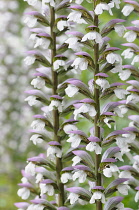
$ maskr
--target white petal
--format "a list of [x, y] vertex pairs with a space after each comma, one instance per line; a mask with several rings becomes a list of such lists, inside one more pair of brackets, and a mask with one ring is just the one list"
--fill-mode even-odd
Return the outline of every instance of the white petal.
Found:
[[123, 9], [122, 8], [122, 12], [124, 16], [128, 16], [134, 9], [135, 8], [131, 5], [125, 5]]
[[128, 42], [132, 42], [136, 39], [137, 35], [136, 32], [132, 31], [129, 31], [125, 33], [124, 37], [124, 39], [125, 37]]

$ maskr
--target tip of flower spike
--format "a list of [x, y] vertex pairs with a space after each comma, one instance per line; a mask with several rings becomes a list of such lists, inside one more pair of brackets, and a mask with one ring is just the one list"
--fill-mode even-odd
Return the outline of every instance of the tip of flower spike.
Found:
[[32, 188], [33, 187], [32, 184], [28, 183], [19, 183], [18, 186], [28, 188]]
[[14, 203], [14, 205], [18, 208], [24, 208], [22, 209], [26, 208], [25, 209], [29, 206], [29, 203], [25, 202], [17, 202], [19, 203]]
[[45, 179], [40, 182], [40, 183], [47, 184], [51, 184], [55, 182], [50, 179]]
[[99, 190], [104, 190], [105, 188], [101, 186], [96, 186], [90, 189]]
[[80, 56], [89, 57], [91, 56], [87, 53], [83, 51], [75, 53], [75, 55]]
[[134, 189], [137, 190], [139, 191], [139, 186], [138, 186]]
[[112, 163], [117, 162], [117, 160], [113, 158], [107, 158], [101, 161], [107, 163]]
[[107, 74], [103, 73], [98, 73], [94, 76], [102, 77], [106, 78], [109, 77]]
[[48, 142], [49, 145], [54, 146], [61, 146], [61, 144], [59, 142], [55, 141], [52, 141]]
[[88, 139], [89, 141], [94, 142], [100, 142], [101, 141], [98, 137], [92, 136], [91, 135]]
[[109, 86], [111, 87], [120, 86], [127, 85], [125, 83], [115, 82], [117, 83], [113, 83]]

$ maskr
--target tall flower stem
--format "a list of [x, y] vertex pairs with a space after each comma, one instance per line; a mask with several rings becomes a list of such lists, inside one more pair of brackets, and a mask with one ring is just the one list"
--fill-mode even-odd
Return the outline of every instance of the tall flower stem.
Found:
[[[51, 33], [51, 37], [53, 41], [52, 46], [51, 55], [52, 73], [53, 90], [53, 94], [56, 95], [57, 95], [58, 77], [58, 75], [56, 71], [54, 71], [53, 66], [54, 57], [56, 56], [56, 41], [55, 24], [55, 11], [53, 7], [49, 7], [51, 8], [51, 23], [50, 27]], [[58, 206], [63, 206], [64, 204], [64, 186], [61, 182], [60, 179], [61, 175], [60, 174], [63, 167], [62, 166], [62, 159], [60, 158], [56, 158], [56, 168], [57, 180], [57, 184], [59, 189], [58, 200]], [[59, 114], [58, 110], [53, 110], [53, 115], [54, 123], [53, 121], [54, 127], [54, 141], [56, 141], [60, 143], [60, 138], [58, 137], [59, 123]]]
[[[97, 113], [94, 120], [95, 134], [95, 136], [99, 138], [99, 139], [101, 138], [100, 135], [99, 118], [100, 120], [100, 96], [99, 89], [95, 87], [94, 92], [94, 97], [96, 104], [96, 108], [95, 106]], [[101, 160], [101, 155], [99, 154], [97, 155], [96, 153], [95, 158], [95, 171], [96, 177], [97, 181], [96, 179], [96, 184], [97, 186], [101, 186], [101, 173], [99, 173], [99, 167]], [[99, 74], [99, 62], [98, 64], [99, 56], [99, 44], [96, 43], [94, 46], [94, 54], [95, 70], [95, 76], [98, 72]], [[98, 23], [98, 17], [99, 16], [95, 15], [94, 20], [94, 25], [98, 27], [96, 28], [97, 32], [99, 32]], [[102, 210], [102, 205], [101, 201], [96, 201], [96, 210]]]

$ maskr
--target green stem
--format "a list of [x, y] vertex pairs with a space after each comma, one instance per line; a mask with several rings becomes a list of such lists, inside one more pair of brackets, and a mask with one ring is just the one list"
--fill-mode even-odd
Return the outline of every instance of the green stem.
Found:
[[[54, 8], [50, 6], [51, 12], [51, 23], [50, 27], [51, 33], [51, 37], [53, 41], [52, 46], [51, 55], [52, 73], [53, 91], [53, 95], [57, 95], [58, 80], [58, 76], [57, 72], [53, 70], [53, 62], [54, 58], [56, 55], [56, 41], [55, 24], [55, 12]], [[56, 158], [56, 169], [57, 183], [59, 191], [58, 196], [58, 205], [59, 207], [64, 205], [64, 186], [61, 182], [61, 171], [63, 167], [62, 166], [62, 159], [60, 158]], [[58, 135], [59, 125], [59, 114], [58, 110], [53, 110], [54, 128], [54, 141], [58, 141], [60, 144], [60, 139]]]
[[[100, 117], [100, 96], [99, 89], [95, 87], [94, 92], [94, 97], [96, 104], [95, 108], [96, 108], [97, 113], [94, 120], [95, 134], [96, 137], [101, 138], [100, 133], [99, 121]], [[96, 177], [97, 181], [96, 179], [96, 184], [97, 186], [101, 186], [101, 173], [99, 173], [99, 167], [101, 160], [101, 154], [96, 154], [95, 157], [95, 173]], [[99, 62], [98, 64], [99, 56], [99, 44], [96, 43], [94, 46], [94, 56], [95, 70], [95, 74], [99, 73]], [[96, 210], [102, 210], [102, 202], [100, 201], [96, 201]], [[98, 17], [99, 16], [95, 15], [94, 20], [94, 25], [97, 26], [97, 32], [99, 32], [98, 25]]]

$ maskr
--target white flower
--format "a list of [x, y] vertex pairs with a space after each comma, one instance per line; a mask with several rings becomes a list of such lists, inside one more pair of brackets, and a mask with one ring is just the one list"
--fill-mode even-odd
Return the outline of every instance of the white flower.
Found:
[[126, 184], [121, 184], [117, 186], [117, 190], [120, 191], [118, 192], [124, 195], [128, 195], [128, 190], [130, 187]]
[[55, 1], [53, 0], [44, 0], [45, 3], [51, 3], [49, 4], [53, 7], [55, 7]]
[[36, 183], [40, 183], [38, 182], [42, 181], [43, 177], [43, 174], [42, 173], [38, 173], [36, 177]]
[[43, 142], [43, 139], [39, 137], [42, 137], [38, 134], [33, 134], [35, 135], [32, 135], [30, 139], [33, 143], [34, 145], [39, 144]]
[[72, 97], [77, 94], [79, 90], [78, 87], [74, 86], [76, 85], [68, 84], [67, 88], [65, 90], [66, 95], [68, 95], [68, 97]]
[[29, 96], [24, 100], [27, 101], [30, 106], [36, 105], [41, 103], [37, 100], [36, 101], [36, 96]]
[[78, 200], [79, 196], [79, 195], [74, 193], [70, 193], [67, 199], [71, 200], [70, 201], [71, 206], [73, 204]]
[[103, 10], [109, 11], [110, 15], [114, 15], [113, 14], [111, 10], [111, 7], [106, 3], [101, 3], [97, 4], [97, 5], [95, 9], [95, 14], [98, 15], [102, 14], [103, 12]]
[[81, 161], [81, 158], [79, 156], [75, 156], [72, 160], [73, 162], [72, 166], [74, 166]]
[[38, 46], [42, 46], [43, 49], [48, 49], [48, 48], [50, 44], [50, 40], [49, 39], [36, 37], [35, 42], [34, 48], [37, 48]]
[[99, 145], [98, 143], [94, 142], [90, 142], [88, 145], [87, 143], [86, 150], [93, 152], [91, 151], [95, 151], [96, 154], [101, 154], [102, 150], [102, 149]]
[[133, 31], [129, 31], [125, 33], [124, 38], [127, 38], [125, 39], [129, 42], [133, 42], [137, 37], [137, 33]]
[[127, 90], [120, 88], [116, 88], [115, 90], [114, 88], [114, 92], [117, 98], [121, 99], [125, 98], [125, 94], [126, 96], [129, 92]]
[[40, 204], [32, 204], [30, 205], [29, 206], [26, 210], [42, 210], [46, 207]]
[[138, 190], [135, 196], [135, 202], [138, 202], [139, 198], [139, 192]]
[[131, 64], [132, 65], [134, 65], [134, 63], [139, 62], [139, 55], [136, 55], [133, 60]]
[[76, 120], [79, 114], [82, 113], [87, 113], [92, 117], [94, 117], [96, 115], [96, 111], [93, 105], [83, 103], [83, 105], [81, 105], [81, 107], [77, 109], [75, 109], [73, 113], [74, 115], [74, 119]]
[[52, 157], [52, 160], [54, 155], [55, 157], [55, 155], [59, 158], [61, 158], [62, 154], [62, 150], [56, 146], [49, 146], [47, 150], [47, 157], [51, 157], [50, 158]]
[[25, 0], [23, 1], [27, 1], [29, 5], [34, 6], [35, 6], [38, 0]]
[[131, 5], [125, 5], [122, 10], [122, 12], [124, 16], [128, 16], [134, 9], [135, 8]]
[[31, 162], [30, 161], [26, 167], [25, 166], [25, 171], [26, 173], [32, 175], [30, 176], [34, 176], [36, 173], [35, 168], [36, 170], [36, 165]]
[[64, 42], [70, 45], [67, 47], [70, 48], [75, 51], [80, 51], [80, 48], [81, 44], [77, 41], [80, 40], [76, 37], [71, 37], [69, 38]]
[[49, 111], [51, 111], [55, 109], [58, 109], [59, 112], [62, 112], [62, 103], [60, 101], [56, 100], [52, 100], [49, 106]]
[[129, 48], [126, 49], [126, 51], [125, 49], [121, 55], [124, 56], [125, 60], [127, 58], [129, 58], [129, 59], [133, 57], [134, 53], [133, 54], [133, 49]]
[[31, 82], [31, 85], [35, 86], [33, 87], [36, 88], [40, 89], [43, 88], [45, 85], [45, 80], [43, 78], [39, 77], [36, 77], [38, 78], [34, 78]]
[[20, 189], [19, 189], [17, 193], [19, 197], [20, 197], [24, 200], [28, 199], [28, 198], [30, 195], [30, 190], [28, 188], [24, 187]]
[[40, 187], [41, 191], [40, 195], [42, 196], [43, 194], [48, 193], [49, 197], [50, 196], [54, 195], [54, 187], [50, 184], [48, 184], [40, 183]]
[[113, 53], [109, 53], [106, 57], [107, 62], [111, 64], [114, 64], [115, 62], [122, 63], [122, 59], [120, 55]]
[[57, 27], [59, 31], [65, 30], [64, 29], [65, 27], [69, 27], [69, 25], [68, 21], [64, 20], [60, 20], [59, 22], [58, 20]]
[[122, 37], [126, 29], [123, 25], [119, 24], [118, 24], [114, 26], [115, 32], [121, 37]]
[[119, 170], [117, 166], [113, 164], [109, 164], [109, 168], [107, 168], [103, 169], [103, 172], [104, 176], [108, 177], [112, 177], [113, 173], [115, 172], [119, 172]]
[[75, 148], [79, 146], [81, 141], [81, 137], [79, 135], [72, 133], [68, 135], [71, 137], [67, 140], [67, 142], [71, 142], [71, 147]]
[[81, 41], [83, 42], [87, 40], [87, 39], [90, 40], [95, 40], [96, 43], [102, 44], [103, 42], [102, 36], [97, 32], [95, 31], [91, 32], [90, 32], [84, 35]]
[[124, 208], [124, 204], [120, 202], [120, 203], [116, 205], [116, 209], [117, 208], [116, 210], [122, 210], [126, 209]]
[[46, 123], [39, 119], [36, 120], [34, 120], [31, 125], [32, 128], [38, 130], [44, 130], [45, 124]]
[[72, 180], [72, 174], [67, 172], [65, 174], [64, 172], [61, 176], [61, 182], [63, 183], [67, 183], [69, 181], [67, 180]]
[[123, 67], [122, 66], [121, 64], [115, 63], [115, 67], [109, 71], [113, 72], [112, 73], [122, 72]]
[[75, 66], [75, 69], [79, 69], [78, 68], [81, 70], [86, 70], [88, 66], [88, 61], [84, 58], [76, 58], [71, 66]]
[[125, 160], [123, 160], [121, 152], [116, 152], [118, 153], [114, 154], [114, 156], [117, 160], [118, 159], [123, 162]]
[[24, 60], [25, 64], [28, 65], [32, 65], [35, 61], [35, 57], [33, 56], [27, 56]]
[[121, 136], [117, 137], [116, 138], [116, 142], [117, 146], [121, 149], [121, 154], [124, 154], [130, 151], [128, 143], [126, 138], [124, 137], [119, 137]]
[[119, 178], [133, 178], [130, 171], [122, 171], [121, 173], [120, 171]]
[[82, 14], [82, 13], [78, 11], [74, 11], [70, 13], [67, 18], [68, 18], [68, 21], [71, 21], [81, 24], [83, 23], [86, 24], [86, 21], [85, 20], [81, 18]]
[[[84, 1], [82, 0], [75, 0], [75, 1], [76, 4], [80, 4]], [[70, 0], [70, 4], [72, 1], [74, 0]]]
[[75, 125], [71, 124], [67, 124], [65, 125], [64, 125], [63, 129], [66, 134], [70, 133], [68, 132], [70, 131], [77, 130], [77, 127]]
[[56, 60], [56, 62], [55, 60], [53, 64], [54, 66], [54, 70], [56, 70], [60, 68], [61, 66], [65, 66], [65, 61], [61, 60]]
[[130, 103], [128, 102], [138, 103], [139, 101], [139, 95], [133, 93], [127, 97], [126, 104]]
[[28, 179], [25, 177], [24, 177], [21, 179], [22, 183], [28, 183]]
[[90, 201], [91, 205], [93, 202], [94, 204], [96, 200], [101, 200], [102, 203], [105, 203], [105, 197], [103, 193], [99, 191], [95, 191], [93, 194], [93, 196], [92, 196]]
[[95, 82], [97, 85], [101, 87], [102, 91], [103, 91], [108, 88], [110, 87], [110, 86], [109, 82], [105, 79], [101, 78], [98, 78]]
[[24, 20], [24, 23], [27, 24], [28, 27], [34, 27], [35, 26], [37, 22], [37, 18], [33, 17], [35, 16], [30, 15], [28, 16], [26, 16]]
[[113, 2], [115, 4], [117, 9], [121, 8], [119, 6], [119, 4], [122, 2], [119, 0], [112, 0], [112, 4]]
[[81, 183], [85, 182], [87, 175], [83, 170], [79, 170], [75, 172], [72, 177], [73, 179], [74, 182], [77, 178], [79, 179], [79, 183]]
[[125, 81], [126, 80], [130, 77], [131, 73], [131, 71], [129, 70], [125, 70], [123, 71], [118, 74], [121, 80]]

